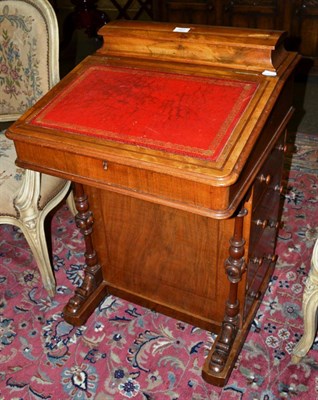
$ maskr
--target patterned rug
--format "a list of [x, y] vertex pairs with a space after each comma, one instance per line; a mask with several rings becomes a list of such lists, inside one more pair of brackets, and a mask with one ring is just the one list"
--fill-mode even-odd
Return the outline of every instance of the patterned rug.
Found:
[[291, 364], [291, 351], [302, 334], [301, 300], [314, 243], [318, 235], [317, 191], [318, 187], [317, 166], [318, 142], [316, 137], [298, 134], [290, 139], [294, 151], [287, 156], [285, 176], [287, 190], [284, 196], [283, 227], [280, 231], [277, 251], [279, 259], [267, 292], [259, 309], [241, 353], [228, 383], [224, 388], [218, 388], [204, 382], [201, 376], [202, 365], [214, 338], [210, 333], [112, 296], [105, 299], [83, 327], [73, 327], [63, 321], [62, 310], [76, 285], [81, 283], [83, 275], [83, 239], [74, 225], [74, 220], [66, 205], [59, 209], [53, 220], [53, 236], [54, 268], [58, 285], [55, 299], [50, 299], [43, 287], [29, 248], [19, 230], [8, 226], [0, 226], [0, 399], [49, 399], [64, 400], [73, 399], [120, 400], [131, 398], [142, 400], [198, 400], [233, 399], [260, 400], [283, 399], [318, 399], [318, 337], [307, 356], [297, 365]]

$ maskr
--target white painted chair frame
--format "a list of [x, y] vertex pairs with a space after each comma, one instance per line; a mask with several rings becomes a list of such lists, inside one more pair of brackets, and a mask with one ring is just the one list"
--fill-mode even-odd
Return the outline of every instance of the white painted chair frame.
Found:
[[295, 347], [293, 351], [292, 362], [296, 363], [300, 362], [303, 357], [305, 357], [312, 346], [317, 332], [317, 322], [318, 300], [318, 238], [314, 247], [312, 256], [311, 261], [311, 266], [309, 274], [307, 279], [305, 288], [303, 296], [303, 303], [302, 307], [303, 311], [304, 333], [301, 339]]

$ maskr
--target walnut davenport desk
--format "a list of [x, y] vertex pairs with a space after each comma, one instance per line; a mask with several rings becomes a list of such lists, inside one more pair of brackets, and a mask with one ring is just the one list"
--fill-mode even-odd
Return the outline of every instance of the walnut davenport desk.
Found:
[[210, 383], [221, 386], [226, 383], [266, 288], [276, 260], [275, 244], [279, 222], [282, 165], [285, 146], [285, 128], [292, 114], [292, 94], [293, 72], [299, 60], [297, 55], [283, 49], [283, 32], [264, 31], [218, 27], [126, 22], [112, 22], [100, 30], [103, 40], [103, 47], [80, 64], [10, 128], [7, 134], [15, 143], [19, 166], [73, 180], [78, 213], [76, 221], [84, 236], [86, 247], [86, 267], [84, 280], [64, 309], [65, 320], [74, 325], [83, 324], [106, 295], [110, 293], [219, 334], [203, 368], [203, 377]]

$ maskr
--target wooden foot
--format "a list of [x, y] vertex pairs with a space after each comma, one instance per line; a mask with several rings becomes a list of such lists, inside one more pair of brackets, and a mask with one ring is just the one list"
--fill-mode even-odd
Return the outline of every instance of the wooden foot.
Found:
[[73, 325], [82, 325], [91, 314], [106, 294], [107, 290], [106, 284], [103, 281], [102, 270], [98, 262], [96, 251], [94, 249], [91, 236], [94, 222], [93, 215], [89, 209], [88, 200], [81, 184], [75, 184], [75, 202], [78, 213], [75, 218], [77, 227], [80, 229], [84, 236], [86, 250], [85, 255], [86, 266], [85, 273], [82, 285], [76, 289], [74, 295], [67, 304], [64, 309], [64, 317], [66, 321]]
[[202, 375], [205, 381], [216, 386], [220, 386], [221, 387], [225, 386], [228, 380], [235, 365], [236, 360], [238, 356], [242, 346], [244, 343], [248, 330], [244, 329], [237, 331], [235, 336], [231, 343], [231, 345], [223, 352], [220, 350], [222, 345], [221, 338], [222, 332], [220, 336], [220, 340], [217, 339], [212, 348], [206, 361], [202, 371]]

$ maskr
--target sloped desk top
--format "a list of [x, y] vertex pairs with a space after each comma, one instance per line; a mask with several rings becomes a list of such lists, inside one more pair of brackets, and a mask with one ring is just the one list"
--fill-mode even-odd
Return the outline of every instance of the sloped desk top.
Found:
[[[264, 190], [261, 185], [269, 183], [269, 179], [259, 176], [265, 164], [276, 168], [277, 143], [281, 138], [292, 113], [292, 76], [299, 57], [283, 49], [284, 34], [280, 32], [149, 23], [115, 22], [104, 26], [100, 32], [104, 39], [103, 48], [82, 62], [8, 130], [7, 135], [15, 141], [18, 165], [74, 181], [78, 211], [77, 222], [85, 237], [87, 266], [83, 285], [77, 289], [64, 310], [65, 319], [75, 325], [83, 324], [107, 293], [112, 293], [220, 334], [204, 368], [204, 377], [210, 382], [221, 385], [226, 383], [260, 300], [246, 302], [247, 280], [245, 272], [253, 229], [253, 219]], [[263, 283], [260, 291], [265, 292], [271, 268], [258, 278]], [[274, 263], [272, 255], [266, 256], [270, 265]], [[253, 281], [254, 272], [252, 268], [249, 275]], [[257, 246], [256, 235], [252, 246]]]
[[217, 162], [229, 140], [237, 140], [239, 129], [234, 133], [236, 126], [252, 100], [259, 82], [184, 75], [139, 69], [100, 65], [87, 68], [80, 77], [73, 81], [30, 121], [30, 125], [99, 138], [115, 142], [138, 146], [144, 149], [152, 149], [192, 158], [191, 162], [195, 163], [196, 159]]

